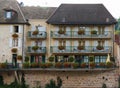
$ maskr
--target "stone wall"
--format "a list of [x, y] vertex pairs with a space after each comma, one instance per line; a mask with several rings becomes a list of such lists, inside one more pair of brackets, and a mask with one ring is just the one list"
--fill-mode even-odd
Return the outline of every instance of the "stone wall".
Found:
[[[52, 79], [57, 80], [55, 79], [59, 76], [63, 81], [63, 85], [62, 88], [101, 88], [103, 83], [105, 83], [106, 84], [108, 88], [114, 88], [118, 86], [118, 72], [115, 70], [111, 70], [109, 71], [24, 71], [25, 75], [26, 83], [30, 85], [31, 88], [33, 88], [37, 83], [41, 85], [44, 88], [45, 84], [48, 83], [50, 79]], [[5, 83], [9, 83], [8, 84], [14, 80], [14, 72], [8, 72], [4, 73], [0, 73], [3, 74]]]

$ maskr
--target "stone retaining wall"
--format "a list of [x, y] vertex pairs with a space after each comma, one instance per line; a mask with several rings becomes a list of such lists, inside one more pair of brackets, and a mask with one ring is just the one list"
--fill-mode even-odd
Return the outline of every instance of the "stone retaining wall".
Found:
[[[62, 88], [101, 88], [103, 83], [105, 83], [106, 84], [108, 88], [114, 88], [118, 86], [118, 74], [116, 70], [112, 70], [110, 71], [24, 71], [25, 75], [26, 83], [30, 85], [31, 88], [33, 88], [37, 83], [41, 85], [44, 88], [44, 85], [49, 82], [50, 78], [51, 79], [57, 80], [55, 79], [59, 76], [63, 81], [63, 85]], [[4, 77], [4, 79], [5, 83], [9, 83], [13, 81], [14, 79], [14, 72], [9, 72], [7, 73], [1, 73]]]

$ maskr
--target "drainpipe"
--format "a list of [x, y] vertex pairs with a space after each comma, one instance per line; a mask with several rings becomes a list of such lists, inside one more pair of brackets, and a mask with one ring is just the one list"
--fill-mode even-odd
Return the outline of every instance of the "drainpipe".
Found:
[[24, 55], [24, 25], [23, 23], [23, 27], [22, 40], [22, 54], [23, 60], [22, 58], [22, 63], [23, 65]]

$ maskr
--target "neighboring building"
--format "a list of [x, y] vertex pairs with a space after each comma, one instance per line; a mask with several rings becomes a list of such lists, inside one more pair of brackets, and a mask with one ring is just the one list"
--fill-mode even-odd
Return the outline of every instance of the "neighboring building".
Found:
[[[114, 59], [114, 28], [116, 23], [116, 21], [108, 11], [102, 4], [61, 4], [58, 8], [52, 7], [31, 7], [19, 5], [16, 0], [0, 0], [0, 27], [2, 32], [0, 32], [0, 43], [1, 47], [0, 52], [1, 63], [8, 61], [8, 68], [2, 69], [3, 71], [10, 70], [11, 72], [8, 76], [5, 72], [0, 73], [5, 77], [5, 82], [7, 83], [11, 82], [14, 78], [12, 72], [18, 71], [19, 72], [24, 72], [26, 80], [32, 87], [35, 85], [35, 81], [39, 81], [43, 87], [50, 79], [54, 79], [59, 75], [63, 80], [63, 88], [97, 88], [101, 87], [103, 83], [106, 83], [109, 88], [117, 87], [117, 79], [119, 74], [115, 66], [116, 59]], [[109, 67], [103, 66], [107, 63], [105, 62], [110, 59], [109, 56], [113, 58], [111, 61], [112, 66], [108, 68]], [[53, 65], [54, 66], [50, 67], [50, 59], [51, 59]], [[22, 60], [18, 60], [18, 56], [22, 56]], [[27, 63], [25, 61], [27, 56], [29, 59]], [[23, 69], [21, 66], [23, 63]], [[17, 67], [17, 70], [13, 69]], [[74, 69], [74, 67], [77, 68], [78, 69]], [[10, 78], [11, 80], [6, 79]]]

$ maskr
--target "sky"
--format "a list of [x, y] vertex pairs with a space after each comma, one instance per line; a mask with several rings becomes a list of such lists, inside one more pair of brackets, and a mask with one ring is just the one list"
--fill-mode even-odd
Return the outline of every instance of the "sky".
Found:
[[79, 4], [102, 4], [100, 3], [104, 4], [104, 5], [109, 11], [113, 16], [113, 17], [118, 18], [120, 17], [120, 5], [119, 7], [120, 3], [120, 0], [16, 0], [19, 2], [23, 2], [25, 6], [34, 6], [49, 7], [57, 7], [62, 3], [66, 3], [70, 4], [68, 3]]

